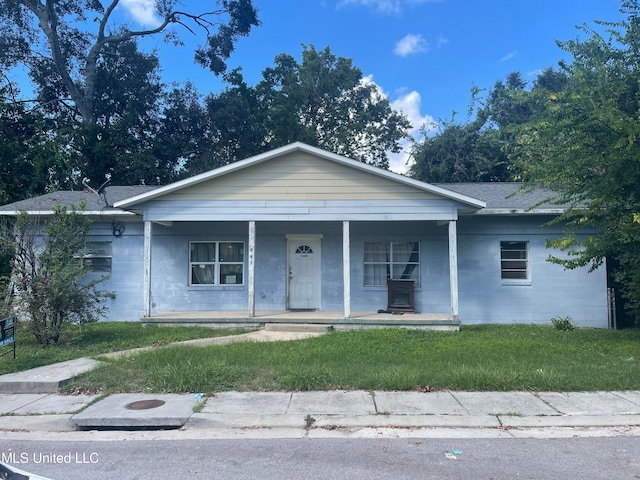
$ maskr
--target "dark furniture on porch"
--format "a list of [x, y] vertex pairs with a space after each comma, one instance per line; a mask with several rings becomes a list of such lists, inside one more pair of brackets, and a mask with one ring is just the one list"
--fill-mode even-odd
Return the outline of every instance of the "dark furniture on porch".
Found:
[[388, 301], [387, 310], [391, 312], [415, 312], [414, 299], [414, 280], [399, 280], [387, 279], [388, 293]]

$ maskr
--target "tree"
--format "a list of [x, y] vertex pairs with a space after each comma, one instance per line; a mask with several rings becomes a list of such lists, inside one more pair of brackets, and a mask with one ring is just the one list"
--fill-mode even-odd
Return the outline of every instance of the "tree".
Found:
[[401, 151], [400, 140], [407, 138], [410, 124], [404, 115], [391, 109], [388, 99], [380, 92], [377, 86], [363, 78], [362, 73], [349, 59], [333, 55], [328, 47], [320, 52], [312, 46], [303, 46], [301, 64], [292, 56], [284, 53], [275, 57], [275, 65], [262, 71], [263, 80], [252, 88], [244, 82], [240, 70], [233, 71], [225, 77], [230, 85], [222, 94], [209, 96], [206, 101], [211, 126], [210, 149], [187, 169], [194, 173], [228, 163], [297, 141], [307, 143], [379, 167], [388, 168], [388, 153]]
[[258, 95], [267, 111], [266, 119], [269, 131], [273, 134], [272, 146], [284, 145], [293, 141], [302, 141], [363, 162], [388, 169], [387, 152], [398, 153], [401, 149], [399, 141], [407, 137], [410, 124], [404, 115], [391, 109], [388, 99], [382, 94], [376, 85], [363, 78], [361, 70], [355, 67], [350, 59], [333, 55], [328, 47], [319, 52], [312, 46], [303, 46], [302, 63], [298, 64], [292, 56], [285, 54], [277, 55], [274, 67], [263, 70], [263, 79], [256, 87]]
[[164, 95], [159, 127], [152, 150], [153, 156], [158, 164], [158, 169], [161, 174], [159, 183], [171, 181], [180, 176], [190, 175], [200, 172], [194, 166], [202, 156], [209, 146], [211, 123], [207, 115], [207, 111], [201, 100], [201, 96], [192, 84], [188, 83], [180, 88], [175, 88]]
[[495, 131], [483, 131], [481, 122], [476, 120], [462, 124], [454, 123], [443, 123], [438, 134], [430, 137], [426, 132], [422, 141], [413, 144], [411, 154], [413, 161], [408, 173], [412, 177], [419, 180], [432, 183], [505, 181], [509, 179], [506, 155], [502, 152], [499, 137]]
[[225, 60], [229, 58], [238, 37], [248, 35], [252, 27], [258, 25], [257, 13], [250, 0], [217, 0], [218, 7], [198, 14], [181, 11], [175, 8], [181, 3], [177, 0], [156, 0], [155, 8], [162, 21], [157, 27], [137, 30], [121, 25], [113, 25], [113, 12], [121, 1], [113, 0], [105, 3], [98, 0], [4, 0], [0, 6], [0, 47], [0, 68], [9, 69], [19, 64], [25, 65], [39, 88], [42, 99], [60, 103], [61, 107], [70, 109], [80, 118], [83, 126], [96, 124], [97, 114], [94, 107], [99, 94], [99, 70], [101, 62], [105, 61], [106, 49], [144, 37], [164, 33], [178, 44], [177, 33], [172, 27], [181, 25], [193, 32], [189, 24], [204, 29], [207, 34], [207, 44], [196, 51], [195, 60], [216, 74], [222, 73], [226, 68]]
[[256, 11], [250, 0], [222, 0], [204, 2], [211, 8], [203, 7], [204, 13], [194, 13], [178, 10], [179, 0], [157, 0], [154, 5], [161, 20], [157, 27], [137, 30], [121, 24], [114, 24], [114, 11], [121, 0], [6, 0], [0, 3], [0, 69], [6, 73], [18, 65], [27, 69], [35, 88], [36, 98], [28, 100], [3, 95], [2, 102], [11, 105], [32, 104], [31, 112], [40, 111], [49, 121], [38, 134], [48, 140], [49, 158], [56, 160], [46, 164], [44, 170], [50, 173], [46, 189], [73, 188], [85, 176], [101, 183], [106, 175], [119, 183], [159, 183], [171, 177], [180, 165], [177, 157], [171, 165], [153, 155], [162, 149], [154, 146], [164, 138], [158, 136], [161, 129], [160, 97], [163, 93], [158, 74], [159, 64], [156, 54], [145, 54], [138, 51], [136, 42], [142, 37], [164, 34], [168, 40], [180, 44], [177, 27], [182, 26], [193, 34], [198, 27], [207, 34], [207, 43], [196, 50], [194, 60], [216, 74], [223, 73], [238, 37], [248, 35], [252, 27], [259, 24]]
[[88, 279], [89, 268], [82, 260], [82, 254], [85, 247], [85, 240], [90, 224], [89, 219], [76, 209], [68, 213], [64, 207], [55, 207], [53, 217], [43, 226], [36, 219], [23, 213], [18, 216], [13, 230], [4, 232], [3, 247], [12, 250], [12, 283], [15, 294], [14, 303], [19, 318], [27, 321], [27, 328], [36, 338], [39, 343], [45, 345], [56, 344], [60, 341], [63, 325], [67, 323], [85, 323], [98, 321], [107, 310], [104, 302], [111, 293], [98, 290], [98, 286], [105, 278]]
[[246, 84], [238, 68], [224, 76], [230, 86], [218, 95], [209, 95], [206, 99], [206, 113], [208, 121], [208, 128], [206, 143], [200, 151], [200, 155], [188, 165], [189, 173], [196, 173], [215, 168], [261, 153], [269, 148], [271, 135], [265, 122], [265, 109], [257, 95], [256, 89]]
[[[543, 108], [519, 128], [511, 157], [517, 161], [532, 185], [559, 186], [556, 201], [573, 205], [572, 209], [557, 221], [566, 222], [566, 235], [562, 238], [550, 241], [548, 245], [565, 250], [567, 257], [552, 256], [552, 260], [569, 268], [589, 265], [597, 269], [607, 258], [614, 267], [614, 277], [621, 287], [628, 308], [638, 320], [640, 311], [640, 224], [634, 221], [634, 213], [640, 212], [640, 143], [638, 135], [640, 127], [640, 6], [637, 0], [621, 1], [621, 12], [627, 17], [619, 22], [595, 22], [598, 26], [607, 28], [604, 35], [592, 28], [582, 27], [588, 38], [583, 41], [574, 40], [558, 43], [561, 48], [572, 55], [572, 61], [560, 63], [567, 83], [561, 91], [548, 94]], [[598, 230], [598, 235], [583, 236], [579, 234], [587, 226]]]
[[53, 122], [36, 110], [27, 110], [24, 103], [17, 101], [17, 87], [8, 82], [0, 86], [0, 151], [0, 204], [21, 200], [44, 190], [50, 179], [49, 162], [55, 157], [54, 148], [55, 143], [54, 138], [46, 133], [54, 128]]

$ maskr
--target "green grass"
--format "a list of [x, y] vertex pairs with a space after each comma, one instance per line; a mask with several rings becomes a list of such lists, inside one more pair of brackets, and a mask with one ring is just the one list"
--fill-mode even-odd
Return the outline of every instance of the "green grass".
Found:
[[296, 342], [246, 343], [206, 347], [171, 346], [112, 361], [80, 377], [67, 387], [70, 391], [141, 392], [201, 392], [209, 394], [227, 390], [316, 390], [339, 389], [391, 390], [442, 389], [488, 391], [529, 390], [580, 391], [640, 389], [640, 330], [615, 331], [584, 329], [557, 331], [551, 327], [512, 325], [508, 326], [464, 326], [460, 332], [429, 332], [400, 329], [368, 330], [340, 332]]
[[[106, 353], [146, 346], [157, 346], [166, 345], [172, 342], [207, 337], [212, 337], [245, 332], [249, 330], [212, 329], [207, 327], [165, 327], [154, 325], [146, 325], [136, 322], [100, 322], [82, 325], [66, 325], [63, 332], [62, 340], [58, 346], [41, 346], [37, 344], [33, 335], [27, 332], [24, 324], [18, 322], [16, 357], [15, 361], [10, 353], [0, 358], [0, 374], [15, 372], [82, 357], [93, 357]], [[8, 347], [3, 347], [1, 353], [8, 351]]]

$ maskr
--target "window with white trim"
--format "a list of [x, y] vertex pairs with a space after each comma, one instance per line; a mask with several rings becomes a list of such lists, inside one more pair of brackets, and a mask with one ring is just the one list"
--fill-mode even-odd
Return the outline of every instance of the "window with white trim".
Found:
[[244, 268], [244, 242], [228, 242], [209, 241], [205, 242], [190, 242], [189, 251], [189, 285], [242, 285]]
[[[81, 256], [82, 262], [88, 267], [90, 272], [107, 274], [111, 273], [112, 259], [112, 242], [87, 242]], [[79, 254], [76, 258], [80, 258]]]
[[403, 280], [414, 280], [417, 286], [420, 281], [420, 251], [419, 242], [365, 242], [364, 247], [364, 286], [373, 286], [386, 285], [388, 279]]
[[529, 269], [528, 242], [524, 241], [500, 241], [501, 267], [501, 278], [504, 280], [529, 280]]

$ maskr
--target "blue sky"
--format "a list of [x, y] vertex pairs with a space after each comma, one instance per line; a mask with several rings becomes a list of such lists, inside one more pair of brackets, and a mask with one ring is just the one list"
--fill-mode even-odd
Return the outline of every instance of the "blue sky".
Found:
[[[460, 121], [466, 119], [472, 85], [489, 88], [512, 71], [520, 71], [526, 80], [533, 80], [537, 72], [568, 56], [556, 45], [555, 40], [569, 40], [586, 35], [575, 27], [585, 23], [594, 26], [593, 20], [620, 20], [619, 0], [254, 0], [262, 25], [240, 40], [229, 64], [230, 68], [241, 67], [246, 81], [253, 85], [261, 79], [261, 71], [273, 64], [274, 57], [283, 52], [300, 59], [302, 44], [313, 45], [319, 50], [329, 46], [335, 55], [353, 59], [353, 63], [388, 96], [394, 107], [405, 112], [416, 128], [449, 118], [455, 110]], [[193, 47], [204, 40], [183, 30], [180, 37], [188, 42], [183, 48], [166, 45], [157, 38], [148, 44], [158, 48], [165, 82], [192, 81], [202, 93], [219, 92], [224, 86], [218, 79], [192, 62]], [[120, 0], [129, 21], [153, 24], [152, 0]], [[196, 11], [209, 1], [183, 0], [185, 10]], [[392, 170], [403, 171], [406, 158], [400, 155], [393, 159]]]

